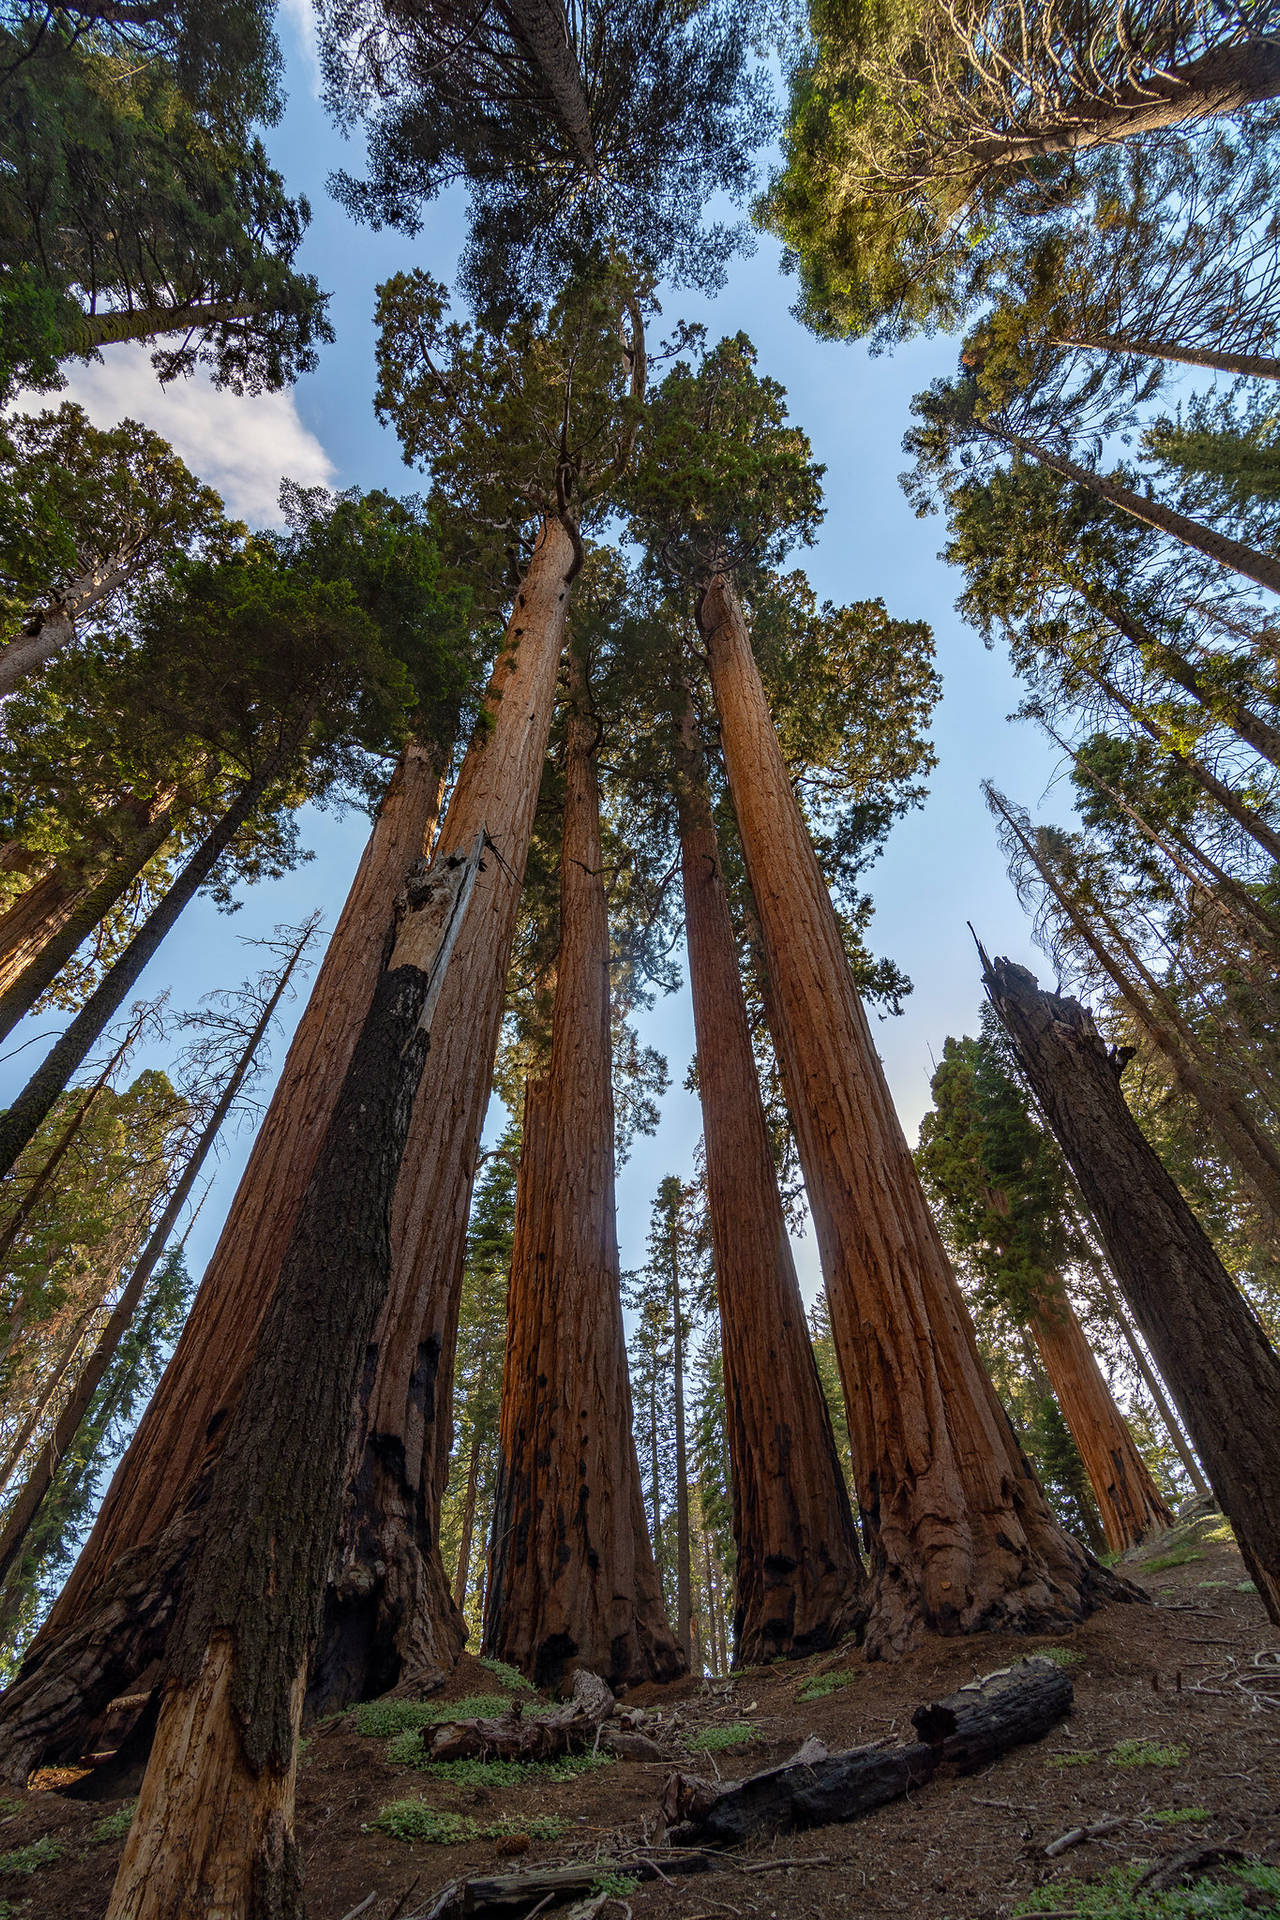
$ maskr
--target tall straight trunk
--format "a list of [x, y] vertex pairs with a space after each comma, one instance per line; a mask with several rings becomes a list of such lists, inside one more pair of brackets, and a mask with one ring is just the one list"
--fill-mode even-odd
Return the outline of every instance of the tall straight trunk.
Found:
[[1280, 55], [1271, 36], [1259, 35], [1230, 46], [1218, 48], [1180, 66], [1162, 66], [1092, 102], [1084, 103], [1069, 116], [1024, 133], [992, 134], [974, 142], [964, 156], [975, 169], [1020, 165], [1044, 156], [1078, 153], [1198, 119], [1242, 112], [1249, 105], [1280, 95]]
[[165, 1250], [171, 1234], [260, 1047], [310, 935], [309, 931], [293, 950], [193, 1148], [69, 1398], [60, 1411], [54, 1427], [0, 1531], [0, 1584], [19, 1553], [62, 1461], [75, 1436], [138, 1309], [148, 1283]]
[[[412, 743], [404, 749], [302, 1015], [218, 1241], [175, 1351], [108, 1489], [90, 1536], [24, 1663], [23, 1677], [0, 1701], [0, 1764], [12, 1778], [36, 1765], [44, 1752], [75, 1755], [101, 1706], [121, 1692], [132, 1692], [138, 1675], [161, 1654], [172, 1613], [172, 1570], [159, 1543], [222, 1434], [239, 1390], [337, 1095], [381, 971], [389, 907], [427, 846], [439, 809], [444, 756], [440, 748]], [[134, 1568], [128, 1613], [103, 1598]]]
[[560, 874], [560, 929], [550, 1062], [541, 1127], [539, 1184], [523, 1183], [525, 1226], [510, 1281], [492, 1559], [485, 1617], [485, 1647], [545, 1686], [559, 1686], [579, 1666], [597, 1672], [613, 1686], [677, 1677], [687, 1664], [666, 1623], [660, 1582], [646, 1527], [623, 1328], [616, 1229], [608, 920], [604, 886], [596, 757], [598, 734], [580, 667], [571, 659]]
[[185, 863], [183, 868], [73, 1019], [0, 1121], [0, 1177], [12, 1167], [143, 972], [188, 903], [198, 893], [287, 760], [288, 749], [282, 746], [269, 756], [257, 774], [244, 785]]
[[568, 137], [579, 160], [589, 169], [595, 164], [595, 144], [590, 122], [589, 102], [578, 59], [571, 40], [565, 9], [560, 0], [502, 0], [501, 10], [512, 35], [543, 84], [552, 112]]
[[649, 1407], [650, 1435], [650, 1464], [652, 1491], [653, 1543], [657, 1560], [660, 1567], [664, 1551], [664, 1524], [662, 1510], [657, 1397], [656, 1359], [650, 1378]]
[[710, 581], [700, 607], [730, 787], [778, 1014], [781, 1063], [818, 1237], [849, 1418], [854, 1470], [872, 1568], [866, 1639], [873, 1652], [902, 1647], [922, 1629], [954, 1633], [1010, 1626], [1038, 1629], [1080, 1618], [1102, 1599], [1127, 1593], [1057, 1526], [978, 1358], [976, 1337], [922, 1193], [851, 976], [839, 925], [791, 787], [735, 591], [724, 574]]
[[805, 1317], [767, 1130], [703, 758], [687, 702], [678, 719], [676, 756], [683, 887], [716, 1280], [721, 1327], [736, 1550], [735, 1657], [749, 1666], [778, 1656], [802, 1657], [841, 1639], [856, 1623], [863, 1580], [852, 1514]]
[[1105, 1297], [1110, 1312], [1132, 1357], [1135, 1367], [1151, 1395], [1154, 1406], [1197, 1496], [1206, 1496], [1211, 1492], [1184, 1432], [1184, 1422], [1171, 1403], [1159, 1376], [1151, 1364], [1127, 1312], [1101, 1261], [1091, 1261], [1090, 1265]]
[[1280, 379], [1280, 358], [1197, 347], [1174, 341], [1136, 336], [1118, 336], [1107, 334], [1087, 334], [1062, 339], [1056, 343], [1064, 347], [1124, 354], [1136, 354], [1249, 378]]
[[515, 604], [488, 697], [493, 726], [468, 751], [437, 842], [443, 853], [465, 850], [478, 830], [486, 829], [491, 849], [443, 992], [435, 1044], [424, 1071], [393, 1215], [393, 1286], [372, 1341], [357, 1406], [337, 1569], [315, 1668], [312, 1704], [341, 1705], [412, 1677], [423, 1679], [453, 1664], [464, 1636], [439, 1553], [439, 1521], [451, 1445], [452, 1376], [471, 1190], [504, 1005], [506, 977], [551, 720], [576, 553], [575, 538], [560, 520], [545, 521]]
[[87, 571], [65, 583], [56, 599], [36, 611], [25, 625], [0, 649], [0, 698], [6, 697], [42, 666], [76, 640], [76, 621], [129, 581], [135, 567], [139, 542], [136, 533], [124, 536], [119, 548]]
[[473, 1432], [464, 1497], [459, 1553], [453, 1588], [454, 1606], [462, 1613], [469, 1579], [477, 1500], [481, 1446], [481, 1431], [477, 1425]]
[[1078, 1002], [1041, 991], [1027, 969], [984, 956], [984, 981], [1040, 1104], [1087, 1201], [1120, 1288], [1183, 1413], [1214, 1492], [1231, 1524], [1271, 1620], [1280, 1625], [1280, 1359], [1128, 1108], [1120, 1086], [1121, 1063], [1100, 1038], [1089, 1014]]
[[139, 831], [132, 843], [97, 882], [80, 891], [79, 897], [66, 902], [66, 910], [58, 914], [54, 925], [47, 924], [38, 949], [31, 953], [26, 965], [10, 979], [0, 996], [0, 1040], [25, 1016], [81, 945], [125, 894], [171, 834], [173, 807], [168, 805]]
[[132, 308], [85, 314], [71, 329], [69, 343], [72, 351], [84, 352], [106, 345], [145, 340], [167, 333], [181, 332], [253, 318], [263, 310], [259, 302], [245, 300], [191, 302], [166, 306]]
[[684, 1380], [685, 1356], [678, 1265], [673, 1262], [673, 1349], [676, 1476], [676, 1574], [677, 1578], [676, 1639], [686, 1664], [690, 1665], [692, 1654], [692, 1577], [689, 1492]]
[[84, 874], [78, 861], [56, 864], [37, 876], [0, 916], [0, 994], [6, 993], [44, 946], [73, 913], [92, 883]]
[[1275, 593], [1280, 593], [1280, 559], [1220, 533], [1200, 522], [1142, 494], [1120, 482], [1110, 480], [1053, 449], [1008, 429], [984, 425], [983, 430], [1055, 473], [1070, 480], [1141, 523], [1161, 531], [1227, 569], [1239, 573]]
[[1057, 1400], [1093, 1488], [1110, 1550], [1122, 1552], [1172, 1524], [1172, 1515], [1158, 1491], [1116, 1403], [1065, 1289], [1060, 1287], [1038, 1299], [1030, 1327]]
[[201, 1524], [168, 1650], [166, 1678], [151, 1755], [108, 1908], [109, 1920], [182, 1920], [197, 1902], [222, 1920], [302, 1920], [301, 1860], [293, 1835], [294, 1782], [307, 1666], [321, 1618], [326, 1576], [344, 1482], [350, 1412], [370, 1335], [390, 1282], [392, 1202], [415, 1097], [459, 923], [465, 918], [483, 841], [479, 835], [469, 860], [447, 855], [410, 882], [385, 968], [378, 981], [298, 1213], [237, 1406], [200, 1502]]

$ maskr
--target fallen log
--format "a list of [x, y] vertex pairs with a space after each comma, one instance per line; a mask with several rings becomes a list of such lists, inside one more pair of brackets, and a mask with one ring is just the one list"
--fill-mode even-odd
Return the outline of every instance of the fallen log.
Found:
[[813, 1759], [803, 1749], [793, 1760], [724, 1786], [676, 1772], [668, 1781], [661, 1806], [673, 1840], [706, 1840], [727, 1845], [769, 1839], [789, 1830], [852, 1820], [928, 1782], [941, 1769], [963, 1773], [977, 1770], [1011, 1748], [1042, 1737], [1069, 1712], [1072, 1701], [1071, 1681], [1053, 1662], [1034, 1657], [987, 1676], [941, 1700], [918, 1708], [911, 1718], [920, 1740], [892, 1748], [879, 1743]]
[[592, 1744], [616, 1705], [613, 1693], [600, 1676], [581, 1670], [575, 1672], [571, 1699], [549, 1713], [527, 1714], [519, 1694], [501, 1716], [445, 1722], [423, 1731], [424, 1752], [433, 1761], [479, 1758], [548, 1760]]
[[531, 1906], [590, 1891], [607, 1875], [659, 1881], [681, 1874], [717, 1871], [724, 1863], [709, 1852], [684, 1851], [667, 1854], [598, 1859], [516, 1873], [458, 1880], [447, 1884], [424, 1914], [414, 1920], [463, 1920], [463, 1916], [482, 1915], [527, 1914]]

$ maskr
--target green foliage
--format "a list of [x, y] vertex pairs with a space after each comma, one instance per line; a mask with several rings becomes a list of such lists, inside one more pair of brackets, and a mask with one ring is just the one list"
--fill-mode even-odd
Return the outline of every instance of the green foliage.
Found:
[[1068, 1668], [1084, 1660], [1084, 1655], [1077, 1649], [1058, 1647], [1036, 1649], [1036, 1657], [1048, 1660], [1062, 1668]]
[[1194, 1547], [1186, 1546], [1143, 1562], [1141, 1570], [1145, 1574], [1152, 1574], [1204, 1560], [1206, 1555]]
[[1135, 1884], [1145, 1870], [1146, 1862], [1112, 1869], [1095, 1881], [1055, 1881], [1020, 1900], [1014, 1909], [1015, 1916], [1029, 1916], [1045, 1911], [1048, 1903], [1057, 1911], [1068, 1911], [1081, 1916], [1081, 1920], [1247, 1920], [1250, 1914], [1264, 1909], [1268, 1897], [1280, 1901], [1280, 1872], [1260, 1864], [1248, 1863], [1192, 1880], [1182, 1887], [1158, 1891], [1138, 1890]]
[[849, 1686], [862, 1676], [863, 1669], [854, 1667], [846, 1670], [817, 1674], [805, 1681], [796, 1694], [797, 1701], [805, 1701], [826, 1697]]
[[1157, 1810], [1146, 1817], [1163, 1826], [1174, 1827], [1202, 1823], [1213, 1818], [1212, 1813], [1207, 1809], [1196, 1807], [1184, 1807], [1184, 1808]]
[[30, 1876], [46, 1865], [50, 1865], [62, 1858], [64, 1850], [61, 1844], [50, 1835], [44, 1835], [36, 1840], [16, 1849], [0, 1854], [0, 1875]]
[[123, 1840], [129, 1832], [137, 1801], [129, 1801], [114, 1812], [97, 1821], [91, 1829], [90, 1837], [93, 1842], [99, 1844], [112, 1843]]
[[533, 1683], [513, 1666], [497, 1658], [481, 1656], [478, 1663], [494, 1675], [502, 1685], [512, 1691], [532, 1694], [536, 1692]]
[[643, 1883], [639, 1877], [625, 1872], [610, 1871], [599, 1874], [593, 1881], [590, 1891], [595, 1895], [603, 1894], [618, 1900], [626, 1899], [640, 1888]]
[[1047, 1764], [1057, 1769], [1069, 1769], [1093, 1764], [1099, 1760], [1100, 1754], [1094, 1750], [1068, 1750], [1048, 1757]]
[[[362, 1703], [354, 1709], [356, 1731], [364, 1736], [383, 1737], [424, 1727], [475, 1718], [489, 1718], [501, 1716], [512, 1704], [510, 1694], [473, 1694], [455, 1701], [415, 1701], [397, 1698], [387, 1698]], [[532, 1703], [525, 1706], [525, 1713], [553, 1710], [545, 1703]]]
[[690, 1750], [711, 1752], [729, 1750], [751, 1744], [756, 1738], [755, 1729], [748, 1723], [743, 1722], [705, 1727], [687, 1736], [685, 1743]]
[[1119, 1742], [1107, 1755], [1108, 1764], [1125, 1769], [1147, 1767], [1176, 1768], [1186, 1760], [1190, 1749], [1184, 1744], [1162, 1744], [1145, 1739], [1131, 1738]]
[[455, 1845], [479, 1838], [501, 1839], [520, 1834], [536, 1841], [555, 1840], [569, 1830], [569, 1823], [563, 1816], [545, 1813], [535, 1814], [527, 1818], [504, 1816], [494, 1821], [482, 1822], [451, 1811], [433, 1808], [418, 1800], [401, 1800], [384, 1805], [369, 1825], [405, 1842], [421, 1841], [430, 1844]]

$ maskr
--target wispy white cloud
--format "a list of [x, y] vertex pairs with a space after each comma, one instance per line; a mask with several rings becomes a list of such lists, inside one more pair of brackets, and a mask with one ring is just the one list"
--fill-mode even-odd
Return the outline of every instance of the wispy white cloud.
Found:
[[289, 28], [299, 57], [306, 71], [312, 95], [318, 98], [321, 91], [321, 75], [315, 7], [312, 0], [282, 0], [281, 13]]
[[[67, 386], [60, 395], [42, 396], [38, 405], [57, 405], [61, 398], [81, 404], [95, 425], [106, 428], [127, 417], [140, 421], [167, 440], [197, 475], [221, 493], [230, 513], [260, 527], [279, 522], [277, 495], [283, 476], [308, 486], [330, 484], [336, 468], [319, 440], [301, 421], [292, 392], [238, 396], [216, 390], [204, 371], [161, 387], [150, 364], [150, 345], [131, 344], [106, 347], [101, 362], [68, 368]], [[21, 410], [36, 411], [36, 402], [28, 395]]]

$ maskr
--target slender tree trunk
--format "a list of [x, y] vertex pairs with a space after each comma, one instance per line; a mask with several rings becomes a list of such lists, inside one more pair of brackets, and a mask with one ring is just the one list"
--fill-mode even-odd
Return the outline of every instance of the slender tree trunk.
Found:
[[194, 302], [167, 307], [161, 306], [85, 314], [68, 336], [69, 350], [74, 353], [90, 352], [104, 345], [146, 340], [162, 334], [224, 324], [256, 317], [262, 310], [260, 303], [253, 301]]
[[310, 932], [296, 945], [240, 1056], [206, 1122], [128, 1280], [118, 1298], [91, 1355], [0, 1532], [0, 1580], [1, 1584], [20, 1551], [63, 1459], [75, 1436], [137, 1311], [147, 1285], [162, 1256], [179, 1217], [254, 1060], [309, 937]]
[[1078, 1002], [1042, 992], [1028, 970], [984, 956], [984, 980], [1049, 1124], [1085, 1195], [1121, 1290], [1187, 1419], [1191, 1436], [1272, 1621], [1280, 1625], [1280, 1360], [1130, 1112], [1120, 1087], [1120, 1063], [1099, 1037], [1089, 1014]]
[[459, 923], [465, 917], [482, 846], [479, 836], [469, 860], [446, 855], [409, 884], [407, 900], [304, 1195], [227, 1436], [209, 1478], [200, 1533], [170, 1641], [168, 1671], [150, 1760], [108, 1909], [108, 1920], [187, 1920], [194, 1899], [222, 1920], [301, 1920], [301, 1863], [293, 1834], [294, 1779], [307, 1666], [320, 1621], [326, 1576], [344, 1481], [350, 1411], [370, 1335], [390, 1282], [392, 1202], [415, 1097]]
[[952, 1634], [1003, 1625], [1036, 1628], [1079, 1618], [1105, 1597], [1126, 1594], [1055, 1522], [979, 1360], [976, 1338], [917, 1179], [852, 980], [840, 928], [792, 791], [734, 589], [720, 574], [711, 581], [700, 607], [731, 790], [778, 1013], [783, 1070], [817, 1231], [849, 1418], [854, 1467], [873, 1572], [867, 1636], [872, 1651], [899, 1648], [924, 1628]]
[[460, 1546], [453, 1590], [453, 1602], [460, 1614], [463, 1610], [469, 1578], [477, 1500], [482, 1433], [477, 1425], [473, 1431], [462, 1517]]
[[569, 139], [579, 160], [590, 170], [595, 166], [595, 144], [590, 121], [589, 103], [578, 59], [571, 41], [568, 22], [562, 0], [503, 0], [502, 10], [510, 32], [545, 87], [552, 112]]
[[438, 747], [409, 744], [401, 755], [199, 1291], [171, 1360], [112, 1481], [89, 1538], [23, 1665], [23, 1676], [0, 1701], [0, 1764], [8, 1777], [26, 1776], [46, 1752], [73, 1757], [103, 1704], [133, 1690], [138, 1677], [162, 1653], [179, 1575], [162, 1537], [225, 1431], [340, 1087], [381, 971], [389, 909], [427, 845], [439, 808], [444, 755]]
[[983, 424], [983, 430], [1057, 474], [1072, 481], [1131, 517], [1176, 539], [1228, 570], [1235, 571], [1273, 592], [1280, 593], [1280, 560], [1221, 533], [1116, 481], [1110, 480], [1060, 453], [1015, 432]]
[[656, 1354], [650, 1377], [650, 1461], [653, 1507], [653, 1541], [657, 1563], [661, 1569], [664, 1552], [664, 1524], [662, 1512], [657, 1397]]
[[435, 1045], [425, 1069], [394, 1209], [392, 1290], [373, 1338], [357, 1410], [337, 1568], [310, 1697], [320, 1711], [412, 1678], [423, 1681], [454, 1663], [464, 1637], [439, 1553], [439, 1520], [451, 1449], [452, 1374], [471, 1191], [502, 1016], [510, 952], [550, 727], [576, 553], [574, 538], [560, 521], [545, 522], [517, 598], [488, 695], [492, 725], [469, 750], [440, 830], [439, 851], [463, 850], [483, 826], [491, 848], [443, 995]]
[[676, 1474], [677, 1575], [676, 1638], [687, 1667], [692, 1656], [692, 1576], [688, 1469], [684, 1381], [685, 1359], [678, 1263], [673, 1260], [673, 1353]]
[[246, 783], [185, 863], [180, 873], [67, 1027], [0, 1121], [0, 1176], [9, 1171], [136, 982], [191, 899], [199, 892], [287, 759], [287, 749], [281, 748], [269, 757], [257, 775]]
[[1100, 1260], [1091, 1259], [1089, 1265], [1102, 1291], [1109, 1310], [1127, 1346], [1136, 1368], [1151, 1395], [1153, 1403], [1197, 1496], [1209, 1496], [1210, 1489], [1184, 1431], [1184, 1424], [1170, 1402], [1160, 1378], [1150, 1363], [1127, 1312]]
[[1124, 1551], [1172, 1524], [1172, 1514], [1156, 1488], [1125, 1421], [1112, 1396], [1095, 1355], [1064, 1288], [1039, 1299], [1030, 1327], [1058, 1402], [1093, 1489], [1111, 1551]]
[[0, 651], [0, 699], [9, 696], [31, 675], [76, 639], [76, 621], [129, 579], [136, 559], [136, 541], [131, 537], [99, 565], [66, 584], [56, 601], [37, 611], [25, 627], [11, 637]]
[[863, 1580], [850, 1505], [807, 1327], [771, 1152], [701, 749], [687, 704], [677, 726], [677, 782], [686, 927], [723, 1353], [736, 1548], [735, 1657], [749, 1666], [777, 1656], [801, 1657], [834, 1643], [856, 1625]]
[[1280, 358], [1196, 347], [1173, 341], [1099, 334], [1062, 339], [1057, 344], [1066, 347], [1160, 358], [1182, 364], [1253, 378], [1280, 379]]
[[82, 943], [121, 899], [171, 834], [173, 805], [165, 807], [136, 837], [132, 845], [97, 882], [64, 904], [68, 910], [59, 914], [28, 962], [0, 994], [0, 1040], [30, 1011]]
[[659, 1578], [646, 1528], [622, 1320], [615, 1206], [608, 928], [596, 769], [597, 731], [581, 669], [571, 663], [560, 876], [560, 928], [550, 1067], [546, 1087], [537, 1191], [523, 1182], [524, 1228], [511, 1272], [492, 1559], [485, 1620], [485, 1647], [545, 1686], [559, 1686], [580, 1666], [616, 1685], [676, 1678], [687, 1666], [667, 1627]]
[[974, 142], [964, 156], [976, 170], [1024, 164], [1042, 156], [1077, 153], [1206, 117], [1239, 113], [1251, 104], [1280, 95], [1280, 55], [1272, 38], [1261, 36], [1209, 52], [1186, 65], [1148, 72], [1141, 81], [1113, 90], [1108, 97], [1082, 104], [1078, 112], [1033, 132], [995, 135]]

